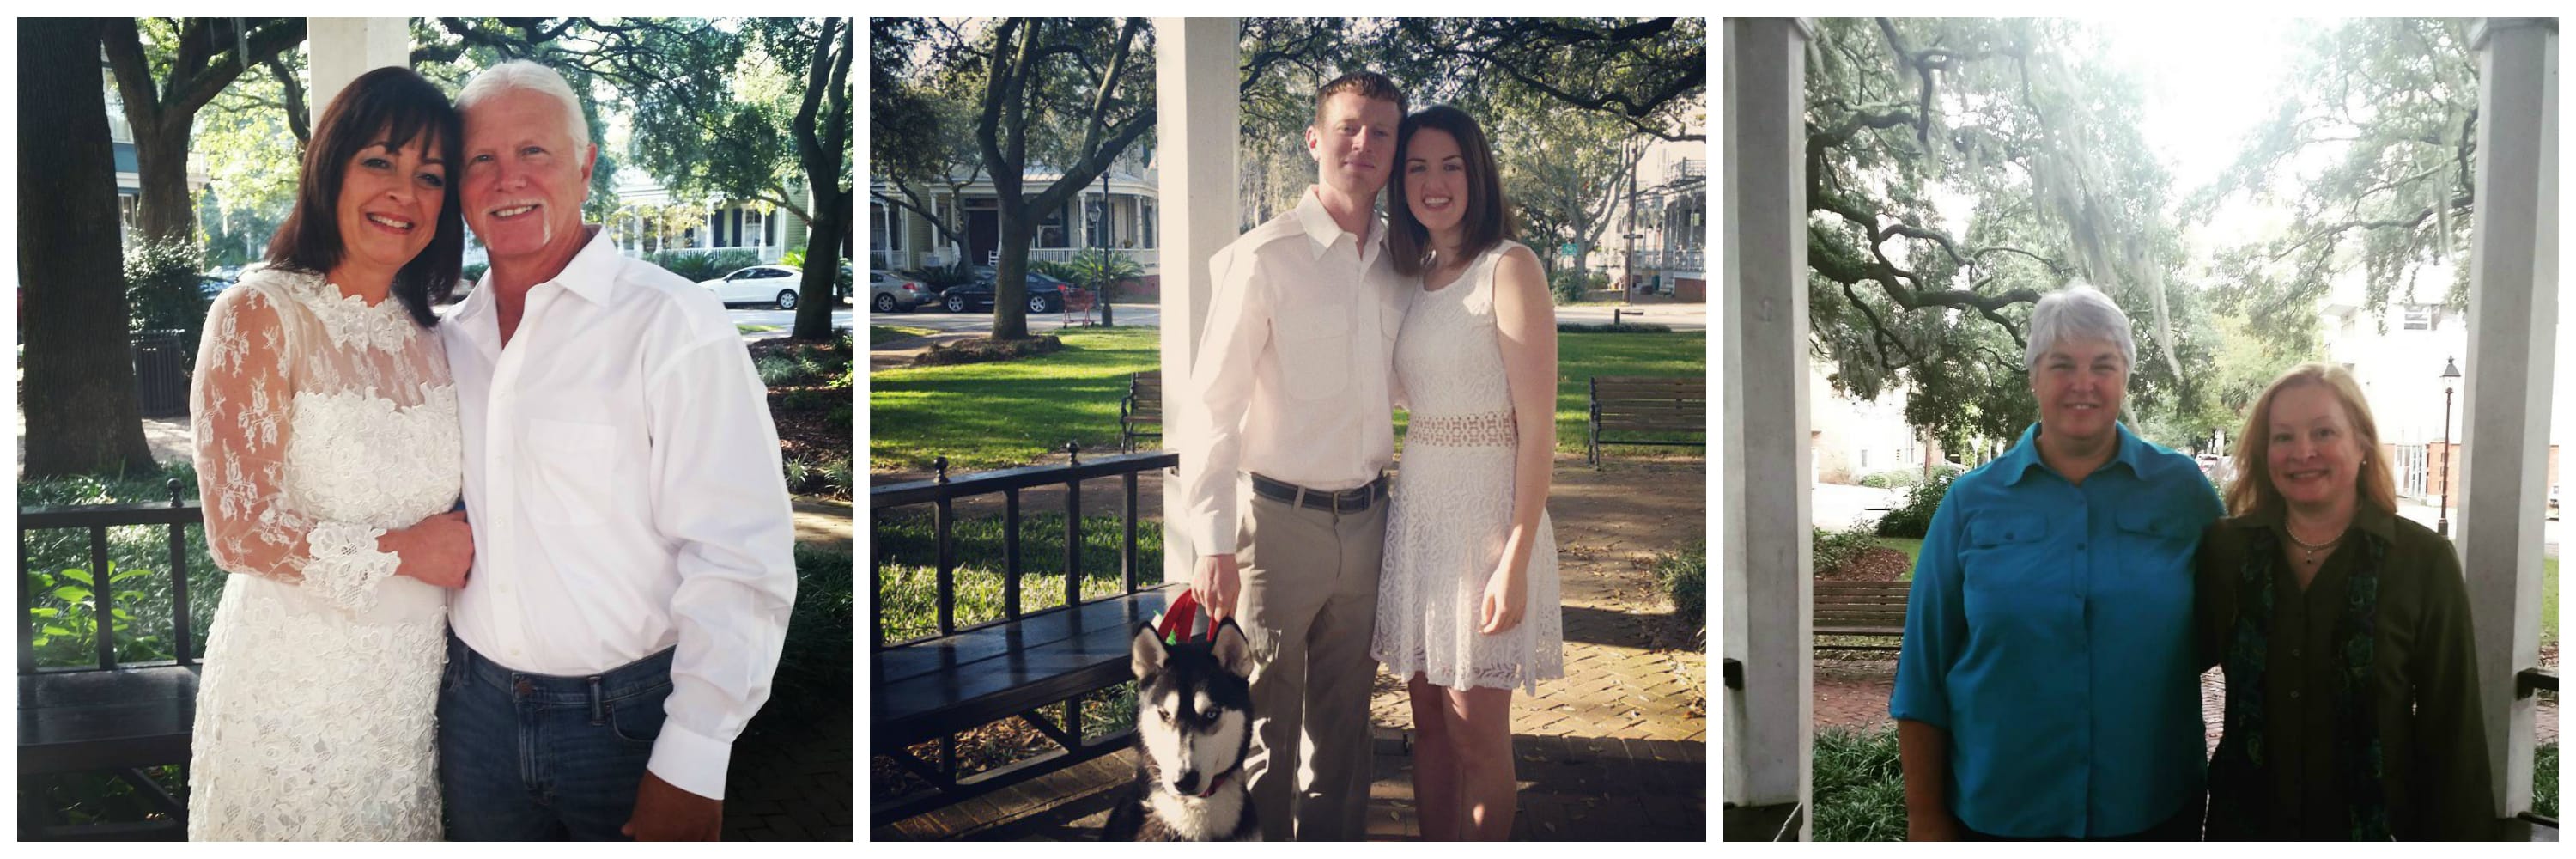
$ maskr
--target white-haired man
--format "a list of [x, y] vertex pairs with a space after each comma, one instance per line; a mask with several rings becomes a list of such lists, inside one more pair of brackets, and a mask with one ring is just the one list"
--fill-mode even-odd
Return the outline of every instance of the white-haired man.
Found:
[[458, 178], [465, 220], [489, 253], [490, 269], [441, 330], [458, 390], [466, 463], [464, 498], [474, 520], [477, 553], [468, 586], [452, 597], [450, 655], [438, 710], [442, 786], [452, 840], [712, 839], [718, 836], [731, 742], [768, 697], [793, 598], [792, 521], [764, 391], [730, 320], [705, 290], [656, 266], [625, 257], [581, 215], [596, 155], [576, 96], [557, 72], [520, 60], [482, 72], [458, 96], [467, 129]]

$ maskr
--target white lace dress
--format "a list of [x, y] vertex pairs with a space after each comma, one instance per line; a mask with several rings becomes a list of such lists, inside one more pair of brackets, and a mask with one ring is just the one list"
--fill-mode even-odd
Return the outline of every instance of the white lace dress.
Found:
[[445, 592], [434, 586], [394, 574], [399, 558], [376, 549], [376, 537], [451, 509], [461, 489], [462, 454], [456, 400], [442, 346], [390, 297], [372, 308], [312, 275], [266, 270], [219, 295], [207, 321], [192, 392], [195, 450], [211, 556], [229, 575], [209, 632], [197, 704], [190, 778], [189, 835], [192, 840], [428, 840], [441, 834], [434, 740], [435, 696], [444, 660]]
[[1435, 685], [1452, 688], [1521, 688], [1535, 694], [1536, 681], [1564, 676], [1557, 554], [1551, 521], [1543, 512], [1527, 569], [1528, 597], [1523, 623], [1496, 636], [1479, 632], [1483, 590], [1501, 560], [1512, 515], [1516, 434], [1493, 305], [1494, 266], [1512, 242], [1506, 242], [1483, 255], [1451, 284], [1415, 296], [1397, 337], [1394, 366], [1409, 400], [1409, 418], [1390, 510], [1372, 655], [1399, 679], [1422, 673]]

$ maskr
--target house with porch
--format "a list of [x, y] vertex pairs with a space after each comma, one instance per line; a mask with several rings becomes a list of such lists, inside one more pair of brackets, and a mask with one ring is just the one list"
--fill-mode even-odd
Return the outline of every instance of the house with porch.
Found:
[[[1680, 302], [1707, 302], [1706, 243], [1709, 225], [1706, 147], [1705, 143], [1664, 141], [1651, 147], [1635, 169], [1628, 198], [1612, 216], [1614, 224], [1624, 227], [1628, 236], [1606, 238], [1602, 250], [1611, 254], [1612, 268], [1629, 276], [1622, 279], [1639, 295], [1667, 295]], [[1690, 125], [1690, 131], [1704, 132], [1704, 122]]]
[[[1063, 261], [1093, 247], [1118, 250], [1139, 264], [1151, 284], [1159, 277], [1159, 179], [1152, 147], [1139, 143], [1115, 160], [1104, 174], [1039, 221], [1029, 259]], [[999, 199], [990, 178], [979, 173], [969, 180], [938, 183], [926, 190], [931, 210], [942, 222], [959, 225], [962, 242], [945, 237], [927, 215], [909, 206], [887, 202], [904, 197], [883, 178], [872, 179], [867, 207], [870, 268], [900, 271], [952, 265], [962, 258], [972, 265], [992, 265], [997, 257], [999, 240]], [[1064, 175], [1059, 168], [1032, 164], [1024, 177], [1025, 187], [1041, 188]]]

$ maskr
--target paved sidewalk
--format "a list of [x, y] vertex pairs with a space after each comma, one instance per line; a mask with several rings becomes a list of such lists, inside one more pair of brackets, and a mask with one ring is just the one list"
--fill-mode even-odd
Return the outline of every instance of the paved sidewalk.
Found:
[[[1597, 474], [1576, 458], [1559, 458], [1550, 506], [1559, 542], [1568, 677], [1541, 683], [1537, 696], [1515, 697], [1513, 727], [1521, 800], [1515, 840], [1706, 840], [1706, 661], [1696, 618], [1686, 623], [1673, 616], [1652, 582], [1652, 558], [1705, 536], [1704, 471], [1696, 465], [1617, 463]], [[876, 839], [943, 838], [1089, 840], [1097, 837], [1115, 793], [1133, 774], [1133, 753], [1122, 752], [968, 802], [873, 830]], [[1412, 722], [1400, 679], [1380, 673], [1372, 706], [1377, 752], [1369, 815], [1372, 840], [1401, 840], [1419, 837], [1406, 747]]]

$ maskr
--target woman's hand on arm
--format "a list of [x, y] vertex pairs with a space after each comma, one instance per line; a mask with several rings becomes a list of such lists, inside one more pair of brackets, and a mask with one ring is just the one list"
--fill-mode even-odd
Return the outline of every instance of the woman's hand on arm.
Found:
[[1500, 352], [1512, 407], [1515, 436], [1513, 494], [1509, 536], [1501, 565], [1489, 578], [1483, 601], [1483, 632], [1490, 635], [1508, 631], [1521, 621], [1527, 605], [1527, 571], [1552, 480], [1558, 364], [1558, 348], [1553, 309], [1536, 257], [1525, 248], [1512, 248], [1498, 260], [1492, 294]]
[[443, 588], [460, 589], [466, 584], [474, 552], [474, 545], [466, 513], [462, 510], [431, 516], [412, 526], [387, 533], [378, 539], [378, 550], [396, 554], [401, 559], [395, 573]]

